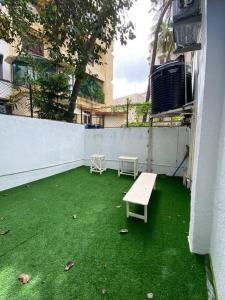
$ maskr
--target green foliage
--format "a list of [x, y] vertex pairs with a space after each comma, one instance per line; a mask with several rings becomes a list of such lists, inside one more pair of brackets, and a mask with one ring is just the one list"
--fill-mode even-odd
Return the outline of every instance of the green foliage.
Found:
[[38, 76], [38, 79], [34, 83], [33, 87], [34, 87], [33, 95], [34, 105], [37, 109], [38, 116], [41, 118], [59, 120], [65, 120], [67, 115], [68, 103], [69, 98], [71, 93], [68, 82], [69, 82], [69, 75], [63, 72], [57, 73], [50, 73], [46, 75], [42, 74]]
[[176, 116], [173, 116], [171, 117], [173, 122], [178, 122], [183, 120], [184, 118], [184, 116], [180, 116], [182, 115], [178, 116], [180, 115]]
[[115, 112], [127, 112], [127, 105], [126, 104], [124, 105], [116, 105], [112, 107], [112, 111]]
[[94, 101], [96, 101], [100, 103], [104, 103], [104, 93], [103, 88], [101, 82], [96, 79], [95, 77], [88, 75], [82, 80], [80, 87], [79, 96], [86, 98], [88, 98]]
[[134, 39], [133, 28], [133, 23], [125, 21], [124, 16], [127, 10], [132, 6], [133, 0], [116, 0], [110, 1], [100, 0], [96, 1], [84, 0], [64, 0], [62, 1], [50, 1], [40, 8], [39, 15], [39, 21], [43, 29], [41, 33], [49, 45], [50, 56], [55, 59], [68, 63], [76, 68], [76, 76], [82, 76], [85, 71], [84, 67], [89, 63], [94, 63], [101, 64], [101, 57], [102, 53], [106, 53], [115, 37], [119, 37], [122, 44], [126, 44], [128, 38]]
[[160, 53], [167, 55], [167, 60], [171, 59], [170, 58], [171, 53], [175, 50], [175, 44], [173, 39], [172, 26], [170, 22], [170, 20], [167, 21], [169, 22], [163, 22], [161, 25], [159, 35], [158, 46], [157, 51]]
[[135, 110], [136, 122], [138, 123], [141, 117], [143, 117], [143, 116], [148, 114], [151, 109], [151, 103], [147, 102], [143, 102], [145, 103], [139, 103], [131, 104], [130, 102], [129, 107], [129, 109], [134, 108]]
[[[9, 15], [1, 13], [0, 18], [5, 27], [1, 27], [0, 35], [11, 43], [17, 35], [20, 41], [25, 41], [29, 36], [28, 34], [30, 26], [34, 21], [40, 28], [35, 34], [36, 38], [45, 42], [45, 47], [48, 51], [50, 58], [58, 63], [65, 63], [73, 67], [73, 73], [76, 79], [73, 88], [68, 109], [70, 115], [72, 120], [80, 85], [82, 80], [85, 76], [86, 68], [88, 64], [102, 64], [102, 54], [106, 54], [115, 38], [119, 39], [122, 44], [126, 44], [128, 39], [136, 38], [133, 32], [134, 28], [133, 24], [127, 20], [127, 10], [129, 10], [135, 0], [113, 0], [109, 1], [103, 0], [94, 1], [86, 0], [68, 0], [58, 1], [54, 0], [46, 1], [31, 1], [31, 3], [38, 4], [38, 10], [33, 9], [28, 0], [3, 0]], [[26, 51], [26, 47], [21, 50]]]
[[130, 123], [129, 123], [128, 127], [149, 127], [149, 122], [132, 122]]
[[20, 76], [15, 77], [13, 92], [10, 98], [12, 106], [16, 107], [26, 99], [30, 98], [29, 86], [31, 86], [33, 99], [33, 105], [36, 112], [40, 118], [59, 120], [66, 120], [68, 112], [67, 113], [71, 91], [69, 83], [71, 76], [71, 70], [68, 68], [60, 68], [52, 62], [45, 59], [38, 59], [26, 56], [27, 57], [20, 57], [19, 62], [24, 67], [23, 74], [19, 74]]
[[[18, 50], [19, 48], [20, 41], [24, 38], [28, 37], [30, 31], [30, 27], [35, 20], [36, 16], [32, 11], [31, 6], [28, 4], [33, 2], [32, 1], [22, 0], [0, 0], [0, 2], [2, 5], [3, 9], [0, 9], [0, 39], [4, 39], [6, 42], [11, 43], [17, 39], [18, 44]], [[19, 37], [19, 41], [17, 38]]]

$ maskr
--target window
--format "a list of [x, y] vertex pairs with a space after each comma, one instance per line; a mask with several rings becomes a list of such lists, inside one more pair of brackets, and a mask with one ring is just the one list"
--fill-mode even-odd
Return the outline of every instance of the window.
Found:
[[0, 79], [3, 79], [3, 55], [0, 54]]
[[12, 108], [5, 100], [1, 99], [0, 100], [0, 114], [12, 114]]
[[44, 46], [43, 42], [38, 39], [34, 34], [30, 34], [28, 38], [22, 42], [23, 48], [31, 54], [42, 56], [44, 56]]
[[18, 60], [17, 60], [12, 64], [13, 72], [13, 81], [15, 84], [22, 85], [26, 83], [26, 80], [30, 74], [29, 73], [28, 66], [25, 62]]
[[6, 112], [6, 103], [5, 102], [0, 100], [0, 114], [6, 114], [7, 110]]
[[90, 112], [84, 111], [83, 116], [83, 123], [86, 124], [91, 124], [91, 116]]
[[[13, 61], [12, 67], [13, 81], [15, 84], [22, 85], [26, 84], [28, 79], [37, 79], [38, 73], [30, 66], [28, 64], [22, 57], [18, 56], [14, 62]], [[32, 56], [33, 60], [37, 62], [38, 64], [43, 66], [43, 70], [44, 69], [46, 74], [56, 72], [56, 71], [55, 67], [46, 59], [38, 56], [33, 55], [35, 56]]]

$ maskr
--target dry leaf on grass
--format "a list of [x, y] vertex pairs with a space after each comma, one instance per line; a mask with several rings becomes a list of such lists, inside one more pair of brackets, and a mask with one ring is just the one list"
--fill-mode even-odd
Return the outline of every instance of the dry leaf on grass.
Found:
[[68, 261], [64, 267], [64, 270], [67, 271], [71, 269], [74, 265], [75, 264], [74, 261]]
[[101, 291], [103, 296], [104, 295], [108, 292], [107, 291], [104, 287]]
[[0, 235], [7, 235], [5, 234], [9, 233], [10, 230], [8, 229], [0, 229]]
[[19, 281], [24, 284], [28, 283], [30, 279], [29, 275], [25, 274], [20, 274], [18, 277]]
[[126, 228], [122, 229], [118, 232], [121, 234], [127, 234], [128, 233], [128, 229], [124, 229]]
[[154, 296], [153, 293], [148, 293], [147, 295], [147, 299], [153, 299]]

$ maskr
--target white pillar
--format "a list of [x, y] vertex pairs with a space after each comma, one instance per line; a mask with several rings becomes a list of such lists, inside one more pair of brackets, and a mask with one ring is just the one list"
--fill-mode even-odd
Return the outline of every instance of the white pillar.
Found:
[[203, 0], [203, 7], [202, 34], [202, 49], [198, 54], [199, 76], [196, 71], [197, 80], [196, 85], [196, 97], [198, 101], [196, 134], [193, 171], [193, 180], [191, 198], [191, 215], [189, 237], [189, 243], [191, 251], [202, 254], [209, 253], [210, 247], [211, 234], [216, 176], [218, 156], [219, 137], [221, 126], [221, 122], [224, 99], [225, 73], [225, 38], [224, 34], [225, 22], [225, 2], [219, 0], [211, 1]]

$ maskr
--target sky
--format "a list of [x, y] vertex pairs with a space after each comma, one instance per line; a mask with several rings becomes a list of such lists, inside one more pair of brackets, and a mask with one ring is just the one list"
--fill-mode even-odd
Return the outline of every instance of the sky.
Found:
[[150, 29], [152, 25], [151, 17], [149, 13], [150, 7], [150, 0], [137, 0], [137, 1], [129, 12], [129, 17], [135, 26], [135, 31], [136, 39], [129, 41], [126, 46], [122, 46], [118, 40], [114, 44], [114, 68], [113, 91], [113, 95], [114, 99], [136, 93], [146, 92], [147, 86], [147, 81], [149, 69], [147, 58], [149, 54], [148, 47], [149, 49], [149, 41]]

